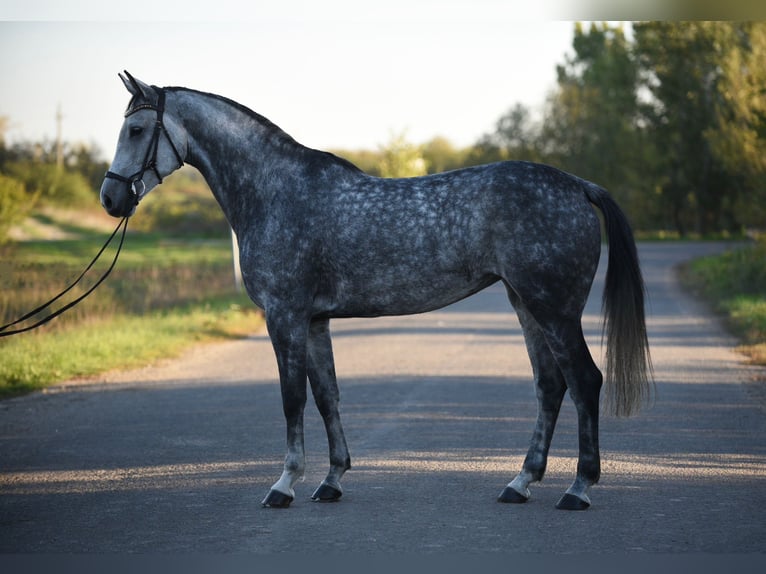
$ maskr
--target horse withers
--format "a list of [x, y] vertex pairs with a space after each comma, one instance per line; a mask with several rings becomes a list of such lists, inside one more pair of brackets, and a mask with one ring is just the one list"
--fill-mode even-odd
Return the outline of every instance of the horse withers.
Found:
[[[114, 159], [101, 188], [101, 204], [113, 217], [131, 216], [144, 195], [185, 162], [201, 171], [237, 237], [243, 280], [251, 300], [265, 311], [268, 330], [276, 356], [287, 429], [287, 452], [282, 473], [262, 502], [265, 507], [288, 507], [295, 497], [294, 486], [305, 471], [303, 416], [309, 383], [328, 435], [331, 468], [311, 499], [334, 502], [342, 496], [341, 479], [351, 463], [338, 409], [339, 398], [329, 326], [330, 319], [422, 313], [445, 306], [501, 281], [520, 320], [533, 369], [539, 409], [529, 449], [519, 474], [499, 493], [499, 502], [521, 503], [530, 499], [529, 485], [543, 478], [554, 428], [565, 392], [569, 390], [578, 415], [579, 451], [576, 477], [556, 507], [573, 510], [589, 508], [589, 490], [601, 476], [598, 434], [600, 391], [604, 381], [607, 403], [617, 415], [631, 415], [650, 392], [651, 369], [644, 313], [644, 289], [635, 243], [627, 219], [609, 194], [597, 185], [543, 164], [508, 161], [415, 178], [391, 179], [373, 177], [332, 154], [304, 147], [262, 116], [224, 97], [184, 88], [149, 86], [127, 73], [120, 77], [131, 95]], [[594, 206], [602, 212], [610, 248], [603, 300], [607, 351], [605, 377], [593, 361], [582, 332], [581, 317], [600, 258], [601, 228]]]

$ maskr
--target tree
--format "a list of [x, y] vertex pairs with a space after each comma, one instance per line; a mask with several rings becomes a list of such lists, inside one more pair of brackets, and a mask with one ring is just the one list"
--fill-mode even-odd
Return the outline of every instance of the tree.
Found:
[[449, 140], [443, 137], [435, 137], [421, 147], [422, 156], [426, 163], [428, 173], [439, 173], [463, 167], [465, 158], [466, 152], [455, 148]]
[[28, 209], [27, 195], [23, 183], [13, 178], [4, 175], [0, 172], [0, 245], [8, 241], [8, 233], [11, 227], [20, 220], [22, 220]]
[[530, 109], [524, 105], [518, 102], [496, 121], [494, 132], [486, 134], [479, 140], [469, 155], [469, 162], [473, 164], [486, 163], [496, 161], [513, 160], [542, 161], [540, 127], [533, 121]]
[[766, 60], [766, 22], [749, 22], [737, 25], [718, 28], [717, 33], [723, 38], [718, 43], [718, 47], [729, 46], [728, 50], [720, 54], [719, 64], [721, 72], [717, 96], [721, 103], [715, 110], [717, 116], [713, 127], [708, 128], [703, 134], [712, 151], [730, 178], [736, 173], [737, 195], [730, 203], [738, 221], [751, 225], [763, 225], [766, 220], [766, 118], [766, 72], [763, 65]]
[[592, 24], [588, 29], [577, 23], [573, 41], [574, 54], [567, 56], [564, 64], [557, 67], [557, 88], [548, 99], [539, 148], [542, 156], [549, 162], [608, 188], [631, 216], [652, 213], [652, 207], [644, 204], [651, 195], [651, 181], [645, 177], [647, 165], [653, 159], [653, 151], [647, 144], [640, 125], [640, 105], [637, 93], [639, 69], [623, 27], [604, 24]]
[[379, 170], [381, 177], [388, 177], [392, 178], [403, 177], [411, 177], [423, 175], [427, 174], [427, 166], [420, 147], [410, 143], [406, 139], [405, 134], [393, 135], [390, 140], [385, 146], [381, 147], [381, 158], [379, 164]]
[[752, 201], [752, 197], [763, 198], [764, 156], [766, 77], [763, 67], [764, 45], [763, 24], [724, 22], [648, 22], [634, 25], [637, 51], [644, 74], [644, 84], [653, 96], [654, 105], [646, 115], [653, 141], [662, 159], [661, 197], [669, 209], [677, 229], [684, 235], [691, 227], [702, 234], [721, 229], [738, 230], [747, 216], [746, 209], [763, 204]]

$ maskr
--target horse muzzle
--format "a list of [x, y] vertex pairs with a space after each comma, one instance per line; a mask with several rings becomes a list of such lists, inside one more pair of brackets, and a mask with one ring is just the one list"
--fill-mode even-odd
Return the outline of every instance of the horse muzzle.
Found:
[[137, 182], [133, 181], [123, 182], [114, 179], [106, 178], [102, 185], [100, 193], [100, 198], [102, 206], [108, 214], [114, 217], [128, 217], [134, 214], [141, 195], [138, 191], [137, 186], [145, 190], [144, 183], [140, 180]]

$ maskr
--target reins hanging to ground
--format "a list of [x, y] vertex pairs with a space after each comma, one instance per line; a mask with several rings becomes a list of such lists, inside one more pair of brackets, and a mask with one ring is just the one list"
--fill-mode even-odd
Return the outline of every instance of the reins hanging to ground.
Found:
[[[0, 337], [4, 337], [18, 334], [32, 330], [45, 324], [76, 305], [87, 297], [103, 282], [113, 269], [123, 246], [129, 218], [124, 216], [120, 221], [115, 229], [97, 254], [76, 280], [56, 296], [17, 319], [0, 327]], [[117, 234], [121, 227], [122, 232], [118, 246], [111, 264], [103, 274], [86, 292], [57, 310], [28, 326], [12, 330], [7, 329], [30, 319], [54, 303], [76, 286], [85, 276], [98, 260]]]

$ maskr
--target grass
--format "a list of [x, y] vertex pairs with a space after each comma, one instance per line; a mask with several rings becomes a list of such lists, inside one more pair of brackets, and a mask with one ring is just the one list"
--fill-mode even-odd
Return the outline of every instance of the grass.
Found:
[[260, 317], [255, 311], [243, 312], [240, 306], [224, 299], [204, 304], [141, 315], [120, 315], [105, 319], [98, 319], [54, 333], [38, 333], [12, 338], [0, 348], [0, 397], [4, 398], [30, 392], [67, 379], [92, 376], [110, 370], [143, 366], [159, 359], [177, 356], [193, 343], [245, 336], [258, 328], [261, 323]]
[[762, 239], [751, 246], [721, 255], [702, 258], [691, 262], [682, 272], [682, 280], [687, 287], [710, 302], [716, 311], [724, 315], [730, 328], [742, 341], [740, 349], [755, 364], [766, 365], [766, 241]]
[[[231, 259], [231, 245], [229, 239], [181, 240], [130, 231], [114, 272], [88, 299], [40, 329], [0, 340], [0, 398], [26, 393], [69, 378], [92, 376], [108, 370], [141, 366], [164, 357], [177, 355], [196, 342], [245, 336], [258, 330], [263, 324], [262, 315], [244, 294], [235, 289]], [[53, 296], [72, 282], [96, 253], [108, 234], [70, 226], [66, 229], [77, 238], [54, 241], [26, 241], [5, 246], [0, 253], [0, 325], [13, 320]], [[113, 251], [107, 251], [83, 287], [79, 286], [62, 299], [61, 304], [72, 299], [91, 285], [111, 261]]]

